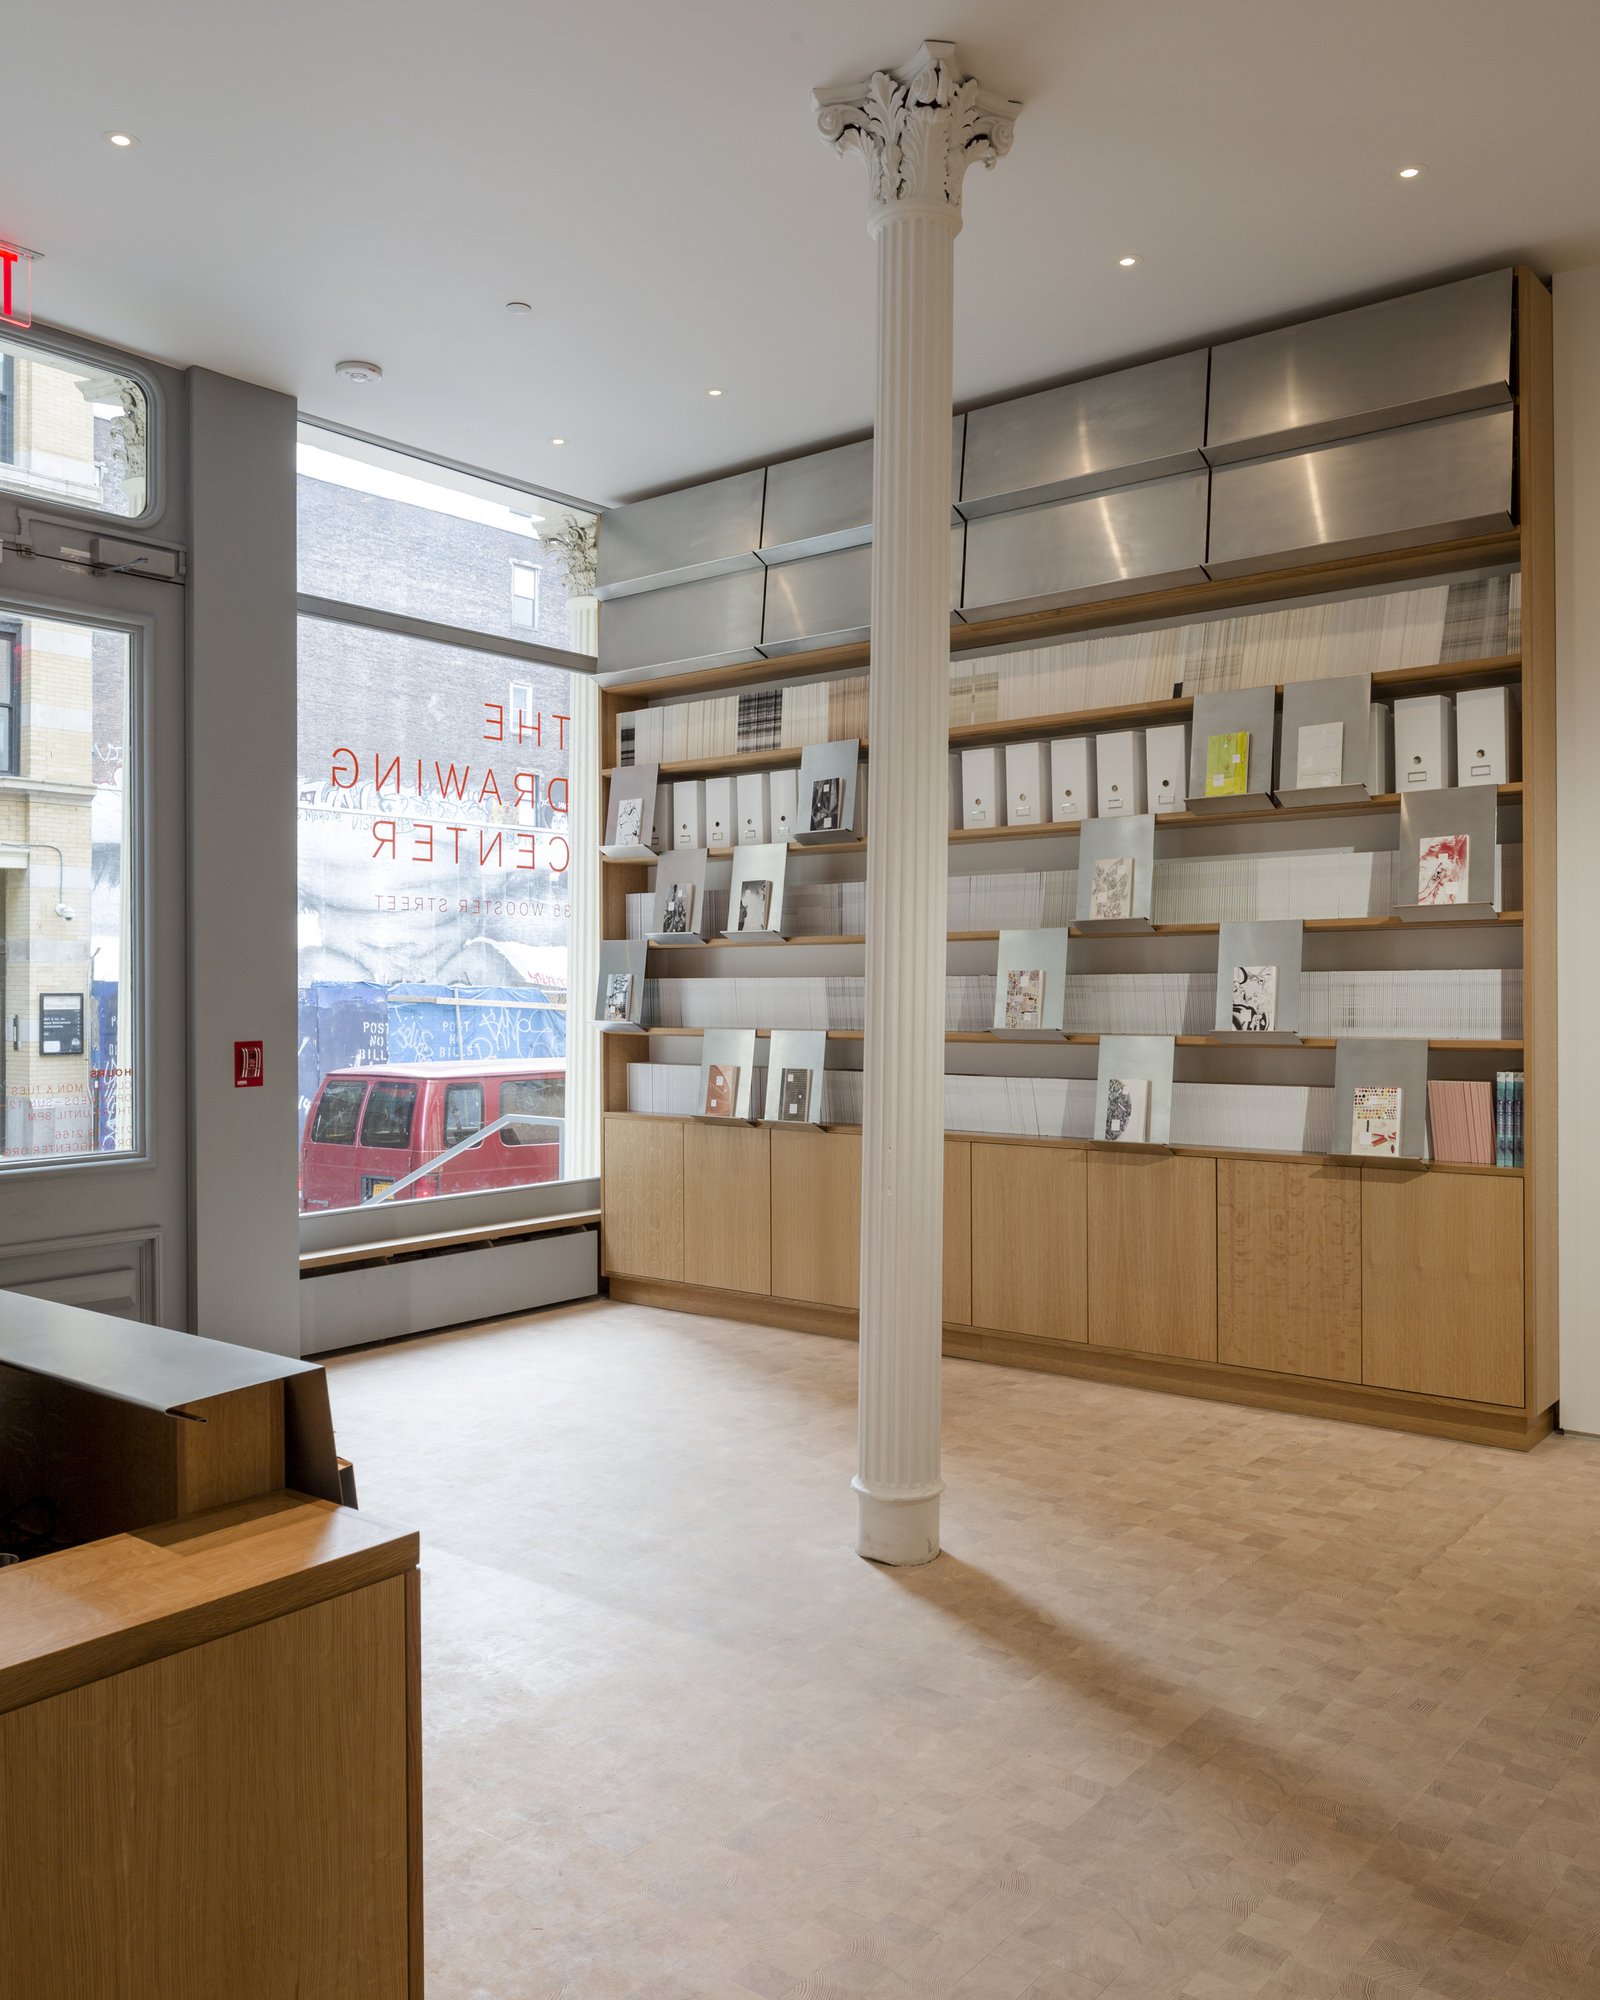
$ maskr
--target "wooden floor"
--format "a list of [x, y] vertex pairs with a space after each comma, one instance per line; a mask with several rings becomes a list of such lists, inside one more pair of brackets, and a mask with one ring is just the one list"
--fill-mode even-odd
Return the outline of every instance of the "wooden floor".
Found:
[[871, 1995], [883, 2000], [1168, 2000], [1344, 2000], [1550, 2000], [1600, 1994], [1600, 1442], [1553, 1438], [1528, 1456], [947, 1361], [945, 1556], [918, 1572], [876, 1569], [852, 1555], [855, 1348], [828, 1339], [596, 1303], [333, 1362], [337, 1434], [357, 1466], [364, 1506], [423, 1529], [429, 2000], [734, 2000]]

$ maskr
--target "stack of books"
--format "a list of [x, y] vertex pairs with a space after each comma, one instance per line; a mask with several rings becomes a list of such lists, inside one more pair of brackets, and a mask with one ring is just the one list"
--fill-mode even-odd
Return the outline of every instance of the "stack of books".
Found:
[[1495, 1083], [1495, 1164], [1519, 1168], [1525, 1165], [1524, 1131], [1524, 1077], [1522, 1072], [1497, 1072]]
[[1436, 1161], [1463, 1164], [1496, 1165], [1495, 1123], [1491, 1087], [1487, 1081], [1430, 1080], [1427, 1087], [1431, 1154]]

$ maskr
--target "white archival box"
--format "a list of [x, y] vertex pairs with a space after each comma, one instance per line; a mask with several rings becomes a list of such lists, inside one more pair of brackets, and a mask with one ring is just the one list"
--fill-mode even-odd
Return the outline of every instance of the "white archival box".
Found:
[[[820, 846], [854, 841], [856, 834], [860, 760], [859, 739], [842, 740], [803, 747], [799, 771], [794, 841], [799, 845]], [[833, 824], [820, 826], [813, 825], [828, 797], [835, 801], [828, 815]]]
[[[993, 1032], [1001, 1038], [1028, 1041], [1062, 1038], [1065, 1033], [1065, 1005], [1068, 964], [1069, 932], [1064, 928], [1001, 931], [998, 945]], [[1006, 1022], [1009, 973], [1033, 972], [1042, 976], [1042, 997], [1037, 1024], [1030, 1028], [1007, 1027]]]
[[1052, 740], [1050, 747], [1051, 775], [1051, 819], [1053, 823], [1073, 823], [1094, 816], [1096, 795], [1095, 739], [1089, 735]]
[[694, 848], [707, 846], [704, 831], [704, 789], [700, 780], [674, 780], [673, 789], [674, 832], [672, 845], [678, 848]]
[[1497, 785], [1513, 782], [1520, 777], [1520, 716], [1512, 689], [1506, 687], [1461, 689], [1455, 696], [1455, 714], [1458, 786]]
[[967, 829], [991, 829], [1005, 825], [1001, 750], [994, 745], [963, 749], [961, 754], [963, 797], [962, 826]]
[[704, 845], [709, 848], [731, 848], [736, 840], [734, 812], [734, 781], [731, 776], [709, 777], [705, 782], [704, 811]]
[[758, 844], [767, 842], [770, 837], [768, 821], [768, 774], [763, 771], [739, 773], [735, 783], [736, 840], [740, 844]]
[[1097, 814], [1101, 817], [1135, 817], [1146, 812], [1146, 763], [1144, 734], [1141, 729], [1099, 733], [1096, 739]]
[[[707, 850], [702, 848], [691, 850], [670, 850], [657, 864], [648, 940], [655, 943], [705, 939], [707, 935]], [[687, 931], [669, 933], [664, 926], [667, 907], [674, 885], [683, 885], [689, 901]]]
[[[703, 1033], [699, 1093], [695, 1115], [713, 1124], [754, 1121], [757, 1115], [753, 1109], [756, 1047], [757, 1038], [755, 1029], [708, 1029]], [[738, 1071], [734, 1110], [731, 1115], [707, 1114], [704, 1109], [706, 1090], [712, 1066], [735, 1067]]]
[[769, 794], [770, 838], [775, 841], [790, 842], [794, 837], [796, 821], [798, 790], [798, 772], [791, 768], [774, 769], [769, 775]]
[[[827, 1039], [825, 1030], [773, 1030], [769, 1040], [763, 1116], [766, 1122], [818, 1126], [824, 1125], [825, 1070]], [[803, 1068], [811, 1073], [806, 1119], [802, 1120], [783, 1120], [779, 1112], [784, 1072]]]
[[1007, 825], [1018, 826], [1048, 823], [1050, 800], [1046, 743], [1038, 741], [1009, 744], [1005, 750], [1006, 798]]
[[[598, 977], [594, 1010], [595, 1020], [605, 1032], [634, 1032], [643, 1024], [647, 944], [643, 940], [603, 942], [600, 946]], [[624, 974], [632, 978], [626, 1019], [607, 1021], [606, 1004], [609, 981], [613, 976]]]
[[[787, 843], [737, 845], [733, 852], [729, 884], [727, 915], [728, 923], [721, 936], [728, 941], [743, 944], [783, 942], [782, 917], [783, 891], [788, 852]], [[753, 881], [770, 883], [766, 922], [763, 927], [742, 930], [738, 929], [742, 884]]]
[[[665, 819], [660, 813], [659, 767], [653, 764], [620, 767], [613, 772], [610, 780], [606, 830], [602, 853], [613, 860], [652, 860], [665, 844], [668, 830]], [[618, 841], [619, 810], [624, 800], [638, 801], [639, 807], [639, 836], [636, 840]]]
[[1394, 752], [1396, 789], [1403, 795], [1415, 791], [1452, 788], [1455, 783], [1455, 739], [1451, 696], [1442, 694], [1401, 698], [1394, 702]]
[[1184, 811], [1186, 804], [1190, 733], [1187, 721], [1148, 727], [1145, 732], [1146, 774], [1146, 799], [1149, 810], [1156, 813]]
[[[1133, 1151], [1142, 1145], [1164, 1151], [1170, 1150], [1171, 1109], [1175, 1043], [1171, 1036], [1101, 1036], [1099, 1044], [1094, 1115], [1090, 1142]], [[1104, 1138], [1107, 1109], [1108, 1084], [1112, 1078], [1148, 1080], [1149, 1086], [1148, 1136], [1143, 1142], [1108, 1141]]]

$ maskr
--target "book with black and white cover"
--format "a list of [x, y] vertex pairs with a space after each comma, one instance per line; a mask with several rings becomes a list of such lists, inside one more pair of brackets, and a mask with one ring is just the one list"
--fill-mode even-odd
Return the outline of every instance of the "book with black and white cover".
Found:
[[617, 804], [615, 845], [643, 845], [643, 827], [644, 801], [641, 796], [621, 797]]
[[1114, 1076], [1108, 1080], [1104, 1129], [1098, 1136], [1109, 1142], [1147, 1143], [1149, 1130], [1150, 1079], [1140, 1077], [1122, 1078]]
[[1131, 918], [1133, 907], [1134, 860], [1132, 856], [1123, 855], [1094, 861], [1090, 897], [1090, 916], [1095, 920], [1117, 920]]
[[1455, 905], [1468, 901], [1470, 838], [1466, 833], [1447, 833], [1422, 837], [1418, 851], [1417, 905], [1425, 907]]
[[841, 776], [830, 776], [816, 779], [812, 782], [809, 812], [809, 831], [816, 832], [840, 830], [845, 792], [845, 779]]
[[1008, 1030], [1024, 1031], [1039, 1028], [1042, 1022], [1046, 974], [1041, 968], [1008, 970], [1005, 975], [1004, 1027]]
[[736, 1065], [713, 1062], [707, 1065], [702, 1111], [704, 1116], [731, 1118], [736, 1115], [740, 1070]]
[[1307, 790], [1338, 786], [1343, 783], [1343, 750], [1344, 726], [1341, 721], [1324, 721], [1301, 724], [1298, 731], [1295, 784], [1296, 789]]
[[1402, 1089], [1394, 1085], [1355, 1085], [1352, 1095], [1352, 1119], [1350, 1152], [1354, 1155], [1370, 1157], [1396, 1157], [1400, 1152]]
[[736, 928], [740, 932], [765, 930], [768, 926], [772, 887], [771, 880], [744, 880], [738, 886]]
[[1275, 1028], [1278, 967], [1270, 965], [1237, 965], [1232, 968], [1231, 987], [1231, 1021], [1234, 1031], [1272, 1033]]
[[802, 1067], [786, 1067], [781, 1071], [778, 1107], [778, 1122], [809, 1123], [813, 1082], [812, 1070]]
[[671, 882], [667, 888], [661, 930], [664, 935], [687, 935], [690, 929], [695, 893], [693, 884], [680, 878]]
[[631, 1006], [633, 990], [633, 975], [628, 972], [612, 972], [606, 978], [603, 1019], [607, 1022], [627, 1022], [631, 1017]]

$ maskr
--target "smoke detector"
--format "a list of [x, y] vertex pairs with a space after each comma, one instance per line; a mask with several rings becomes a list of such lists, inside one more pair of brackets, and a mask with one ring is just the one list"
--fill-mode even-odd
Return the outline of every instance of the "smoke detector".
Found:
[[380, 365], [372, 361], [359, 359], [347, 359], [336, 362], [334, 372], [339, 378], [355, 383], [366, 383], [382, 380], [383, 371]]

